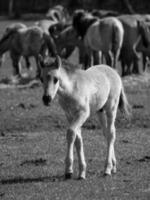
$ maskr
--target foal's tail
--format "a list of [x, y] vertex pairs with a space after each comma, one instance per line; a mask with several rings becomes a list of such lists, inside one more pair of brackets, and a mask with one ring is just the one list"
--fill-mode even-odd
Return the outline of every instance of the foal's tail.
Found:
[[123, 85], [122, 84], [121, 95], [120, 93], [119, 107], [121, 111], [122, 112], [124, 112], [122, 113], [129, 117], [131, 116], [131, 107], [129, 103], [126, 95], [124, 89]]

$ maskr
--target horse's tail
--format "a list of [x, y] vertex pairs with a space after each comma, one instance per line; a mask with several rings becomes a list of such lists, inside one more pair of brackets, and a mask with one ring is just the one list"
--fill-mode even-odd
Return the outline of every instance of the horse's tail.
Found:
[[141, 20], [137, 20], [137, 24], [139, 31], [139, 32], [141, 35], [143, 43], [146, 48], [149, 46], [150, 42], [150, 35], [149, 26], [146, 24], [147, 23]]
[[47, 47], [49, 51], [50, 54], [51, 52], [52, 56], [56, 56], [58, 54], [57, 51], [55, 43], [53, 39], [49, 34], [45, 33], [43, 33], [44, 39]]
[[112, 31], [112, 48], [113, 52], [116, 52], [121, 49], [123, 43], [124, 31], [123, 26], [121, 22], [119, 20], [115, 19], [116, 22], [114, 23]]
[[129, 117], [131, 116], [131, 107], [129, 103], [126, 95], [124, 89], [123, 85], [122, 84], [121, 95], [120, 93], [119, 107], [121, 111], [122, 112], [124, 112], [122, 113]]

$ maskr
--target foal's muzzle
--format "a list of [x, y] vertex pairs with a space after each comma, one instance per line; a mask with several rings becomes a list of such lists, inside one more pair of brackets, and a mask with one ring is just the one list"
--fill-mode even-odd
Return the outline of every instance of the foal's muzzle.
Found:
[[52, 98], [48, 95], [44, 95], [42, 99], [45, 106], [49, 106], [51, 102]]

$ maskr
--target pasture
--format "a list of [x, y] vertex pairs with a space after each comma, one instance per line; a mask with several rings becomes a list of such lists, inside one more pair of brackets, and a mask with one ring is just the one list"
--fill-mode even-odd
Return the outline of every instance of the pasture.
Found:
[[[118, 169], [117, 174], [110, 177], [103, 177], [104, 160], [106, 151], [106, 144], [98, 122], [96, 116], [92, 116], [85, 124], [83, 128], [83, 134], [85, 153], [87, 164], [87, 179], [84, 181], [77, 180], [77, 157], [75, 157], [75, 172], [72, 180], [64, 180], [64, 163], [66, 148], [66, 130], [67, 126], [64, 114], [58, 104], [57, 97], [49, 108], [44, 106], [41, 99], [43, 94], [42, 88], [40, 84], [35, 84], [28, 87], [0, 88], [0, 182], [0, 199], [5, 200], [56, 200], [54, 199], [69, 200], [94, 200], [98, 199], [115, 200], [137, 199], [142, 200], [146, 200], [150, 199], [150, 88], [150, 74], [148, 72], [142, 76], [130, 76], [123, 79], [129, 101], [133, 109], [133, 113], [130, 120], [124, 119], [122, 115], [119, 111], [116, 122], [117, 136], [115, 148], [118, 165]], [[7, 77], [11, 76], [12, 72], [11, 62], [8, 55], [0, 71], [0, 82]], [[15, 21], [0, 21], [0, 37], [4, 30], [5, 26]], [[76, 58], [76, 53], [69, 59], [75, 62]], [[29, 25], [33, 23], [29, 21], [25, 24]]]

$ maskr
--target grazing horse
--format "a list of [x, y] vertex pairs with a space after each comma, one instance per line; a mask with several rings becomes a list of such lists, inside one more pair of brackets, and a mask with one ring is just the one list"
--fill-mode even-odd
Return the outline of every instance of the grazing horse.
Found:
[[[150, 44], [147, 46], [146, 47], [143, 45], [143, 41], [141, 40], [140, 39], [137, 43], [135, 48], [137, 52], [142, 52], [142, 54], [143, 58], [142, 56], [143, 62], [143, 73], [146, 69], [147, 65], [147, 61], [150, 57]], [[149, 29], [150, 31], [150, 22], [146, 21], [146, 23], [145, 21], [146, 25]]]
[[124, 34], [124, 30], [122, 25], [120, 21], [114, 17], [110, 17], [102, 19], [98, 19], [98, 18], [92, 16], [91, 14], [87, 13], [83, 10], [78, 10], [74, 12], [73, 21], [73, 25], [77, 32], [82, 38], [85, 46], [88, 52], [89, 51], [90, 52], [92, 50], [97, 51], [101, 51], [106, 58], [106, 63], [114, 68], [116, 68], [116, 66], [120, 52], [122, 46]]
[[[72, 25], [68, 24], [64, 26], [61, 26], [63, 25], [59, 23], [52, 25], [49, 29], [49, 31], [55, 42], [57, 49], [57, 50], [61, 56], [62, 57], [66, 59], [72, 54], [76, 47], [78, 48], [79, 52], [79, 63], [82, 64], [84, 69], [86, 69], [86, 67], [88, 64], [89, 55], [87, 54], [85, 49], [84, 44], [80, 37], [79, 38], [75, 29], [74, 29]], [[94, 53], [96, 52], [92, 52], [94, 56], [96, 56]], [[94, 59], [94, 62], [98, 60]], [[98, 61], [97, 63], [94, 64], [98, 64]]]
[[[80, 49], [81, 44], [82, 46], [82, 41], [80, 40], [79, 39], [75, 30], [72, 26], [73, 25], [67, 25], [63, 27], [62, 24], [58, 23], [53, 25], [49, 28], [49, 30], [50, 34], [53, 38], [55, 42], [57, 49], [57, 50], [61, 56], [62, 57], [67, 59], [73, 52], [77, 46]], [[81, 52], [82, 53], [78, 55], [80, 55], [83, 53]]]
[[[17, 30], [21, 28], [26, 28], [27, 26], [25, 24], [21, 23], [15, 23], [13, 24], [12, 24], [6, 27], [6, 28], [3, 34], [3, 38], [5, 35], [8, 35], [10, 31], [11, 32], [13, 30]], [[5, 60], [5, 54], [1, 54], [0, 57], [0, 68], [1, 66]]]
[[41, 28], [45, 33], [49, 34], [49, 28], [54, 25], [58, 23], [58, 21], [56, 21], [48, 19], [45, 19], [35, 22], [35, 25]]
[[69, 18], [70, 17], [68, 12], [66, 8], [65, 8], [61, 5], [57, 5], [49, 9], [46, 15], [47, 19], [51, 19], [50, 20], [58, 22], [58, 21], [62, 23], [66, 23]]
[[21, 75], [20, 68], [20, 62], [19, 62], [22, 55], [26, 60], [27, 64], [27, 68], [29, 68], [30, 63], [28, 59], [31, 55], [35, 58], [37, 65], [37, 75], [35, 76], [39, 77], [40, 71], [40, 69], [38, 59], [38, 54], [40, 53], [44, 56], [45, 52], [47, 48], [51, 54], [55, 55], [56, 54], [56, 50], [55, 45], [51, 37], [47, 34], [40, 28], [36, 26], [32, 26], [34, 27], [30, 27], [16, 28], [16, 27], [9, 29], [6, 34], [4, 34], [0, 41], [0, 55], [4, 54], [5, 52], [10, 51], [10, 55], [13, 63], [14, 70], [14, 74], [16, 78], [16, 81]]
[[69, 128], [67, 132], [67, 146], [66, 165], [65, 172], [66, 178], [71, 178], [73, 171], [73, 164], [74, 156], [73, 154], [75, 145], [77, 152], [79, 163], [79, 178], [85, 179], [86, 175], [86, 163], [84, 153], [83, 142], [82, 140], [81, 129], [83, 125], [91, 113], [95, 112], [98, 116], [102, 126], [104, 135], [107, 141], [107, 152], [105, 174], [110, 175], [116, 172], [116, 160], [114, 148], [115, 138], [116, 138], [115, 121], [118, 107], [127, 114], [129, 114], [129, 105], [125, 94], [123, 85], [120, 77], [117, 72], [113, 69], [106, 65], [97, 65], [87, 69], [88, 70], [82, 70], [72, 66], [66, 65], [62, 65], [60, 57], [56, 55], [56, 60], [52, 61], [51, 59], [44, 59], [40, 56], [39, 58], [41, 66], [41, 79], [43, 83], [44, 94], [43, 95], [43, 102], [47, 107], [58, 93], [59, 102], [65, 113], [67, 119], [69, 123]]
[[[119, 19], [123, 25], [124, 31], [124, 38], [120, 56], [120, 58], [122, 65], [122, 74], [123, 76], [131, 73], [132, 72], [139, 74], [139, 55], [136, 49], [137, 42], [141, 41], [145, 47], [149, 45], [149, 32], [145, 25], [143, 21], [139, 20], [139, 18], [137, 18], [137, 15], [122, 15], [117, 17], [117, 19]], [[133, 71], [131, 71], [131, 67], [133, 64]], [[127, 70], [126, 68], [127, 65]]]

